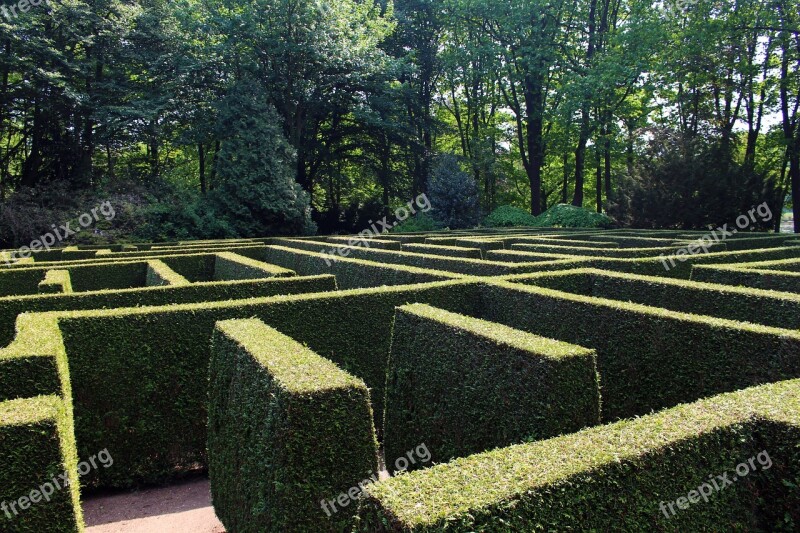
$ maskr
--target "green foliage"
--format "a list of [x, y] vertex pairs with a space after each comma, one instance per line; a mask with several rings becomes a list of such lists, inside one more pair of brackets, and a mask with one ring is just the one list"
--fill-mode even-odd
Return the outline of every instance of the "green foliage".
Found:
[[431, 175], [429, 180], [428, 193], [432, 207], [431, 214], [440, 225], [452, 229], [469, 229], [477, 225], [480, 216], [479, 193], [475, 178], [462, 170], [459, 160], [456, 156], [446, 154], [438, 156], [431, 171]]
[[[725, 529], [751, 531], [755, 524], [768, 531], [792, 531], [800, 519], [800, 491], [794, 481], [800, 477], [797, 440], [800, 435], [800, 381], [789, 381], [723, 395], [665, 411], [540, 442], [499, 449], [394, 478], [369, 487], [359, 514], [359, 531], [374, 533], [509, 531], [568, 530], [615, 531], [714, 531], [724, 524]], [[743, 461], [748, 468], [746, 477], [733, 473]], [[703, 484], [708, 495], [703, 499], [695, 491]], [[674, 502], [683, 497], [682, 510]], [[666, 504], [673, 504], [674, 515]]]
[[[0, 452], [3, 458], [3, 467], [0, 471], [0, 500], [5, 507], [0, 515], [0, 530], [11, 533], [37, 533], [43, 531], [63, 533], [78, 533], [84, 531], [83, 518], [79, 502], [79, 485], [74, 437], [69, 411], [59, 396], [39, 396], [0, 403]], [[50, 481], [51, 489], [46, 499], [42, 496], [41, 487]], [[25, 510], [19, 505], [18, 500], [23, 497], [28, 499]], [[39, 493], [32, 501], [32, 490]], [[54, 478], [59, 484], [57, 489], [53, 482]]]
[[[403, 265], [422, 269], [435, 270], [457, 274], [480, 276], [503, 275], [528, 272], [538, 270], [536, 266], [504, 263], [438, 255], [411, 253], [400, 251], [369, 249], [354, 246], [344, 248], [344, 252], [348, 258], [359, 259], [379, 263], [391, 263], [395, 265]], [[335, 262], [334, 257], [326, 254], [333, 249], [329, 244], [302, 240], [288, 240], [285, 245], [294, 248], [325, 254], [329, 262]], [[336, 257], [342, 257], [338, 253]]]
[[430, 212], [426, 213], [419, 213], [396, 226], [390, 232], [399, 234], [408, 233], [417, 233], [432, 232], [440, 230], [443, 226], [433, 218]]
[[564, 204], [560, 204], [551, 208], [537, 218], [533, 226], [538, 227], [584, 228], [611, 228], [614, 224], [612, 219], [605, 215], [582, 208]]
[[766, 290], [796, 293], [800, 293], [800, 273], [765, 270], [755, 270], [743, 269], [727, 265], [697, 265], [692, 267], [691, 276], [692, 281], [748, 287]]
[[664, 310], [631, 303], [583, 296], [509, 283], [497, 283], [484, 287], [485, 319], [535, 334], [595, 349], [603, 390], [603, 421], [644, 415], [652, 411], [755, 385], [800, 377], [800, 334], [792, 330], [773, 328]]
[[600, 394], [594, 351], [536, 336], [507, 327], [417, 304], [397, 308], [393, 329], [388, 381], [384, 446], [388, 464], [423, 442], [431, 452], [433, 464], [499, 447], [569, 433], [600, 423]]
[[255, 260], [229, 252], [216, 253], [214, 276], [214, 280], [219, 281], [228, 281], [254, 279], [262, 279], [276, 277], [280, 278], [293, 277], [297, 275], [293, 270], [286, 269]]
[[[685, 313], [718, 317], [730, 320], [755, 323], [778, 328], [800, 330], [800, 295], [758, 290], [741, 286], [737, 284], [723, 285], [658, 277], [642, 276], [591, 269], [581, 269], [568, 271], [532, 275], [528, 278], [518, 279], [517, 282], [594, 297], [635, 303]], [[705, 266], [696, 270], [706, 270]]]
[[38, 284], [39, 293], [45, 294], [50, 293], [73, 293], [69, 270], [48, 270], [45, 275], [45, 278]]
[[266, 260], [273, 264], [290, 266], [303, 275], [312, 275], [331, 274], [335, 275], [338, 287], [343, 290], [359, 288], [402, 285], [443, 281], [459, 277], [447, 272], [379, 262], [348, 258], [340, 258], [333, 260], [330, 255], [283, 246], [268, 246], [266, 253]]
[[[454, 281], [420, 286], [391, 287], [350, 292], [225, 301], [155, 307], [71, 312], [60, 315], [75, 404], [75, 432], [82, 457], [107, 447], [114, 454], [115, 467], [90, 474], [85, 481], [92, 486], [117, 487], [164, 482], [207, 463], [208, 372], [210, 341], [216, 322], [235, 319], [257, 318], [319, 354], [323, 354], [345, 371], [363, 380], [371, 391], [376, 428], [381, 432], [391, 327], [395, 308], [411, 301], [428, 303], [444, 309], [475, 313], [478, 301], [476, 284]], [[342, 323], [369, 324], [363, 328], [342, 328]], [[134, 427], [135, 431], [121, 431], [121, 427]]]
[[226, 134], [217, 163], [218, 185], [207, 195], [207, 201], [224, 225], [231, 228], [234, 235], [251, 237], [277, 235], [311, 234], [315, 232], [311, 221], [308, 196], [296, 182], [296, 155], [284, 136], [277, 113], [269, 104], [263, 90], [256, 84], [242, 82], [219, 105], [219, 129]]
[[341, 370], [334, 364], [257, 320], [218, 322], [214, 333], [209, 375], [208, 449], [212, 496], [215, 510], [228, 531], [249, 532], [297, 530], [345, 532], [356, 510], [354, 502], [337, 513], [330, 509], [325, 513], [319, 502], [333, 499], [372, 476], [377, 478], [378, 457], [369, 392], [365, 383]]
[[536, 225], [536, 218], [526, 211], [510, 205], [497, 207], [484, 221], [484, 225], [488, 227], [531, 227]]

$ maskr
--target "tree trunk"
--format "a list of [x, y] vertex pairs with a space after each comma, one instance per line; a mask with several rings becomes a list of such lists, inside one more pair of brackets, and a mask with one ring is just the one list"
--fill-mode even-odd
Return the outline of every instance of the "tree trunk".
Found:
[[541, 214], [542, 204], [541, 186], [542, 182], [542, 170], [544, 163], [544, 87], [542, 81], [538, 76], [528, 75], [526, 81], [525, 97], [528, 119], [527, 138], [528, 164], [526, 168], [531, 191], [531, 200], [530, 205], [532, 215], [537, 216]]
[[206, 157], [204, 144], [202, 142], [198, 144], [199, 170], [199, 176], [201, 193], [205, 195], [207, 191], [206, 172]]

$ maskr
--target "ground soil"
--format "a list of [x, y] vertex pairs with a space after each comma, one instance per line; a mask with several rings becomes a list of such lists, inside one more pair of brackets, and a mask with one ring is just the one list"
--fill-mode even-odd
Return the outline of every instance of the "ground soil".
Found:
[[200, 478], [163, 488], [153, 488], [125, 493], [89, 495], [83, 502], [83, 507], [88, 533], [224, 533], [224, 528], [215, 515], [211, 504], [210, 487], [207, 479]]

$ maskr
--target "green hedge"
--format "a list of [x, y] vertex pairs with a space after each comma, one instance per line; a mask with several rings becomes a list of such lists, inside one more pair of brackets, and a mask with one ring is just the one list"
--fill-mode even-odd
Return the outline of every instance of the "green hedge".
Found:
[[[683, 256], [684, 262], [678, 256], [665, 256], [657, 258], [637, 258], [631, 259], [582, 256], [574, 256], [575, 265], [579, 267], [586, 267], [645, 275], [690, 279], [694, 265], [700, 265], [723, 264], [750, 261], [757, 261], [800, 258], [800, 247], [783, 247], [758, 250], [731, 252], [721, 252]], [[505, 250], [488, 252], [487, 258], [496, 261], [524, 262], [549, 259], [562, 259], [567, 256], [560, 254], [546, 254]]]
[[403, 246], [403, 251], [422, 254], [471, 259], [482, 259], [481, 249], [477, 248], [469, 248], [457, 246], [451, 246], [424, 244], [408, 244]]
[[189, 284], [188, 280], [170, 268], [160, 260], [147, 261], [146, 286], [149, 287], [180, 286]]
[[13, 343], [6, 348], [0, 350], [0, 401], [46, 395], [63, 394], [63, 397], [70, 397], [65, 388], [69, 386], [69, 374], [66, 364], [64, 347], [61, 334], [55, 317], [45, 314], [23, 314], [16, 320], [19, 333]]
[[[631, 248], [602, 248], [575, 246], [563, 246], [554, 241], [552, 244], [515, 244], [511, 246], [512, 250], [518, 251], [540, 253], [552, 253], [582, 256], [606, 257], [621, 258], [643, 258], [656, 257], [674, 254], [678, 248], [674, 246], [667, 247]], [[724, 243], [713, 246], [715, 250], [720, 250], [724, 251]]]
[[674, 312], [630, 303], [589, 297], [503, 282], [485, 285], [483, 302], [485, 310], [483, 318], [546, 337], [595, 349], [601, 378], [604, 421], [643, 415], [652, 411], [709, 396], [755, 385], [800, 377], [800, 332]]
[[665, 278], [643, 276], [590, 269], [582, 269], [554, 273], [519, 276], [512, 278], [516, 282], [584, 295], [624, 301], [682, 312], [790, 329], [800, 329], [800, 295]]
[[0, 298], [0, 346], [5, 346], [13, 340], [15, 331], [15, 322], [20, 314], [26, 312], [41, 312], [155, 306], [244, 299], [248, 298], [335, 291], [337, 287], [334, 276], [314, 276], [313, 277], [281, 278], [229, 282], [199, 283], [201, 284], [142, 288], [53, 295], [34, 295]]
[[61, 398], [54, 396], [40, 396], [33, 398], [15, 400], [0, 403], [0, 455], [4, 463], [0, 471], [0, 501], [3, 505], [0, 515], [0, 530], [11, 533], [70, 532], [84, 531], [79, 495], [79, 485], [74, 436], [69, 412]]
[[[552, 263], [552, 260], [532, 258], [524, 264], [511, 264], [498, 261], [459, 258], [383, 250], [371, 250], [358, 247], [343, 247], [348, 258], [358, 259], [375, 262], [409, 266], [426, 269], [438, 270], [457, 274], [477, 276], [494, 276], [537, 271], [540, 267], [532, 263]], [[335, 249], [328, 243], [319, 243], [310, 241], [292, 240], [284, 240], [285, 246], [302, 250], [310, 251], [325, 255], [333, 263], [333, 257], [327, 254]], [[546, 264], [540, 268], [547, 268]], [[340, 260], [343, 258], [337, 255]]]
[[515, 245], [547, 245], [551, 244], [555, 245], [576, 247], [602, 249], [620, 249], [620, 244], [616, 242], [606, 241], [597, 241], [579, 240], [564, 238], [557, 236], [549, 237], [544, 236], [540, 237], [519, 237], [503, 238], [503, 240], [510, 249]]
[[[402, 242], [385, 238], [383, 236], [379, 239], [376, 238], [367, 240], [370, 248], [390, 250], [400, 251], [402, 248]], [[327, 241], [337, 246], [342, 245], [349, 245], [353, 243], [362, 241], [360, 236], [336, 236], [334, 237], [328, 237]]]
[[333, 499], [378, 472], [378, 450], [368, 389], [364, 382], [341, 370], [334, 364], [258, 320], [218, 322], [214, 335], [210, 369], [208, 437], [209, 468], [215, 512], [228, 531], [245, 532], [282, 531], [346, 531], [356, 510], [355, 502], [338, 512], [324, 512], [320, 502]]
[[[800, 381], [790, 381], [720, 396], [645, 417], [594, 428], [549, 440], [500, 449], [398, 477], [370, 486], [361, 507], [359, 531], [372, 533], [391, 532], [634, 531], [796, 531], [800, 524], [800, 403]], [[748, 472], [740, 477], [735, 471], [744, 462]], [[713, 482], [724, 489], [716, 491]]]
[[75, 398], [75, 425], [80, 454], [91, 453], [107, 447], [114, 452], [115, 467], [99, 473], [100, 477], [86, 481], [103, 486], [128, 486], [140, 483], [161, 482], [206, 463], [207, 377], [211, 338], [216, 321], [256, 317], [363, 380], [371, 388], [377, 428], [381, 427], [391, 330], [395, 307], [417, 301], [450, 310], [473, 314], [478, 312], [479, 288], [475, 283], [455, 281], [425, 285], [332, 293], [134, 309], [73, 312], [59, 315]]
[[69, 270], [50, 270], [46, 272], [44, 280], [41, 281], [38, 286], [38, 292], [41, 294], [67, 294], [73, 292]]
[[297, 275], [294, 271], [269, 264], [236, 254], [228, 252], [217, 253], [215, 262], [214, 281], [228, 281], [252, 279], [261, 279], [277, 277], [280, 278], [293, 277]]
[[395, 318], [389, 367], [384, 444], [388, 465], [422, 443], [426, 444], [434, 462], [441, 462], [502, 446], [569, 433], [600, 422], [599, 385], [594, 351], [536, 336], [510, 328], [419, 304], [398, 308]]
[[264, 257], [267, 262], [289, 268], [303, 275], [334, 274], [340, 289], [349, 289], [401, 285], [442, 281], [462, 277], [455, 274], [406, 266], [344, 258], [335, 261], [329, 256], [319, 253], [281, 246], [268, 246]]
[[770, 290], [796, 293], [800, 293], [800, 273], [780, 271], [743, 269], [727, 265], [694, 265], [691, 274], [691, 279], [695, 281]]
[[773, 270], [800, 273], [800, 259], [786, 259], [788, 260], [767, 261], [746, 263], [742, 263], [735, 265], [738, 268], [761, 270]]

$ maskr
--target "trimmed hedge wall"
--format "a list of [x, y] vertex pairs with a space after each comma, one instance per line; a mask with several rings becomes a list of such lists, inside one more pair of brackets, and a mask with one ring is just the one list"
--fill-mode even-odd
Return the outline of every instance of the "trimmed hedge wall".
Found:
[[46, 272], [44, 280], [41, 281], [38, 286], [38, 292], [41, 294], [67, 294], [73, 292], [69, 270], [50, 270]]
[[[356, 247], [344, 247], [349, 258], [390, 264], [411, 266], [419, 268], [439, 270], [465, 275], [486, 276], [505, 275], [536, 271], [537, 265], [511, 264], [502, 262], [439, 256], [383, 250], [372, 250]], [[282, 242], [288, 247], [325, 254], [331, 262], [333, 257], [325, 253], [335, 249], [328, 243], [287, 239]], [[540, 258], [540, 262], [547, 261]], [[529, 263], [536, 263], [532, 259]]]
[[[376, 238], [367, 240], [370, 248], [390, 250], [400, 251], [402, 248], [402, 243], [396, 240], [386, 239], [382, 236], [380, 239]], [[356, 242], [361, 242], [361, 236], [336, 236], [334, 237], [328, 237], [327, 241], [337, 246], [344, 245], [349, 245]]]
[[384, 444], [388, 464], [423, 443], [427, 445], [434, 462], [444, 462], [475, 453], [528, 440], [537, 440], [575, 431], [600, 422], [600, 394], [594, 351], [420, 304], [398, 307], [395, 317], [388, 377]]
[[[562, 254], [548, 254], [525, 252], [509, 250], [488, 252], [487, 256], [489, 260], [523, 263], [536, 260], [552, 259], [562, 259], [570, 257], [575, 261], [574, 265], [578, 267], [586, 267], [645, 275], [689, 279], [692, 275], [693, 265], [704, 264], [724, 264], [745, 261], [771, 260], [796, 258], [800, 257], [800, 247], [785, 247], [779, 248], [734, 252], [720, 252], [685, 256], [682, 263], [678, 257], [640, 258], [629, 259], [619, 258], [610, 258], [586, 256], [566, 256]], [[673, 267], [671, 260], [675, 263]]]
[[58, 396], [39, 396], [39, 397], [15, 400], [0, 403], [0, 455], [3, 459], [3, 466], [0, 470], [0, 501], [4, 505], [0, 514], [0, 530], [11, 533], [63, 532], [68, 533], [84, 531], [79, 495], [79, 483], [73, 430], [68, 409]]
[[577, 240], [570, 238], [565, 238], [558, 236], [538, 236], [536, 237], [520, 237], [502, 238], [506, 245], [510, 248], [517, 244], [524, 245], [534, 245], [551, 244], [563, 246], [568, 246], [601, 249], [620, 249], [619, 243], [608, 241], [599, 241]]
[[346, 531], [356, 511], [356, 503], [328, 517], [321, 507], [320, 501], [332, 499], [378, 472], [378, 450], [368, 389], [364, 382], [341, 370], [334, 364], [258, 320], [218, 322], [214, 335], [210, 369], [208, 437], [209, 467], [214, 508], [228, 531], [243, 532], [284, 531]]
[[514, 277], [509, 281], [602, 298], [624, 301], [682, 312], [790, 329], [800, 329], [800, 295], [665, 278], [651, 277], [591, 269], [581, 269], [555, 273], [527, 275]]
[[482, 254], [480, 248], [470, 248], [455, 246], [434, 245], [426, 244], [407, 244], [403, 246], [403, 251], [422, 254], [471, 259], [482, 259]]
[[371, 388], [376, 428], [381, 429], [391, 329], [395, 308], [412, 301], [470, 314], [479, 313], [479, 288], [476, 283], [453, 281], [424, 285], [344, 292], [137, 309], [73, 312], [59, 315], [75, 398], [75, 423], [79, 453], [84, 454], [108, 447], [114, 454], [115, 468], [99, 472], [100, 478], [89, 480], [94, 484], [120, 487], [175, 478], [176, 474], [206, 463], [207, 377], [211, 338], [216, 321], [256, 317], [363, 380]]
[[[359, 531], [373, 533], [390, 532], [633, 531], [796, 531], [800, 523], [800, 458], [800, 381], [791, 381], [723, 395], [637, 419], [589, 429], [563, 437], [491, 451], [371, 485], [361, 506]], [[743, 462], [749, 471], [743, 477], [735, 472]]]
[[188, 285], [189, 281], [185, 278], [170, 268], [160, 260], [147, 261], [146, 287], [154, 287], [175, 286]]
[[800, 259], [786, 259], [788, 260], [768, 261], [746, 263], [742, 263], [735, 265], [738, 268], [761, 270], [771, 270], [791, 272], [795, 272], [800, 273]]
[[334, 276], [321, 276], [207, 283], [178, 286], [152, 287], [120, 290], [52, 295], [34, 295], [0, 298], [0, 346], [5, 346], [14, 339], [15, 329], [15, 322], [20, 314], [26, 312], [44, 312], [155, 306], [244, 299], [248, 298], [336, 291], [336, 281]]
[[602, 386], [603, 421], [644, 415], [652, 411], [755, 385], [800, 377], [800, 332], [674, 312], [630, 303], [589, 297], [503, 282], [485, 284], [483, 303], [485, 311], [483, 318], [536, 334], [595, 349]]
[[335, 261], [328, 255], [282, 246], [268, 246], [265, 254], [267, 262], [295, 270], [302, 275], [327, 274], [335, 275], [340, 289], [351, 289], [433, 282], [459, 278], [459, 275], [450, 273], [404, 266], [345, 258], [339, 258]]
[[[515, 244], [511, 246], [512, 250], [518, 251], [540, 253], [551, 253], [581, 256], [623, 258], [650, 258], [674, 254], [678, 248], [674, 246], [668, 247], [634, 248], [601, 248], [570, 246], [563, 246], [555, 242], [551, 244]], [[714, 246], [714, 251], [725, 251], [725, 245], [723, 242]]]
[[17, 320], [19, 333], [13, 343], [6, 348], [0, 350], [0, 401], [44, 395], [62, 395], [66, 398], [70, 397], [69, 388], [69, 376], [62, 337], [55, 317], [47, 314], [22, 314]]
[[741, 286], [759, 289], [796, 293], [800, 293], [800, 273], [780, 271], [745, 269], [738, 268], [726, 265], [695, 265], [692, 270], [691, 277], [693, 281], [722, 284], [734, 286]]
[[214, 277], [214, 281], [231, 281], [238, 280], [293, 277], [297, 274], [291, 270], [279, 267], [236, 254], [228, 252], [224, 252], [216, 254]]

